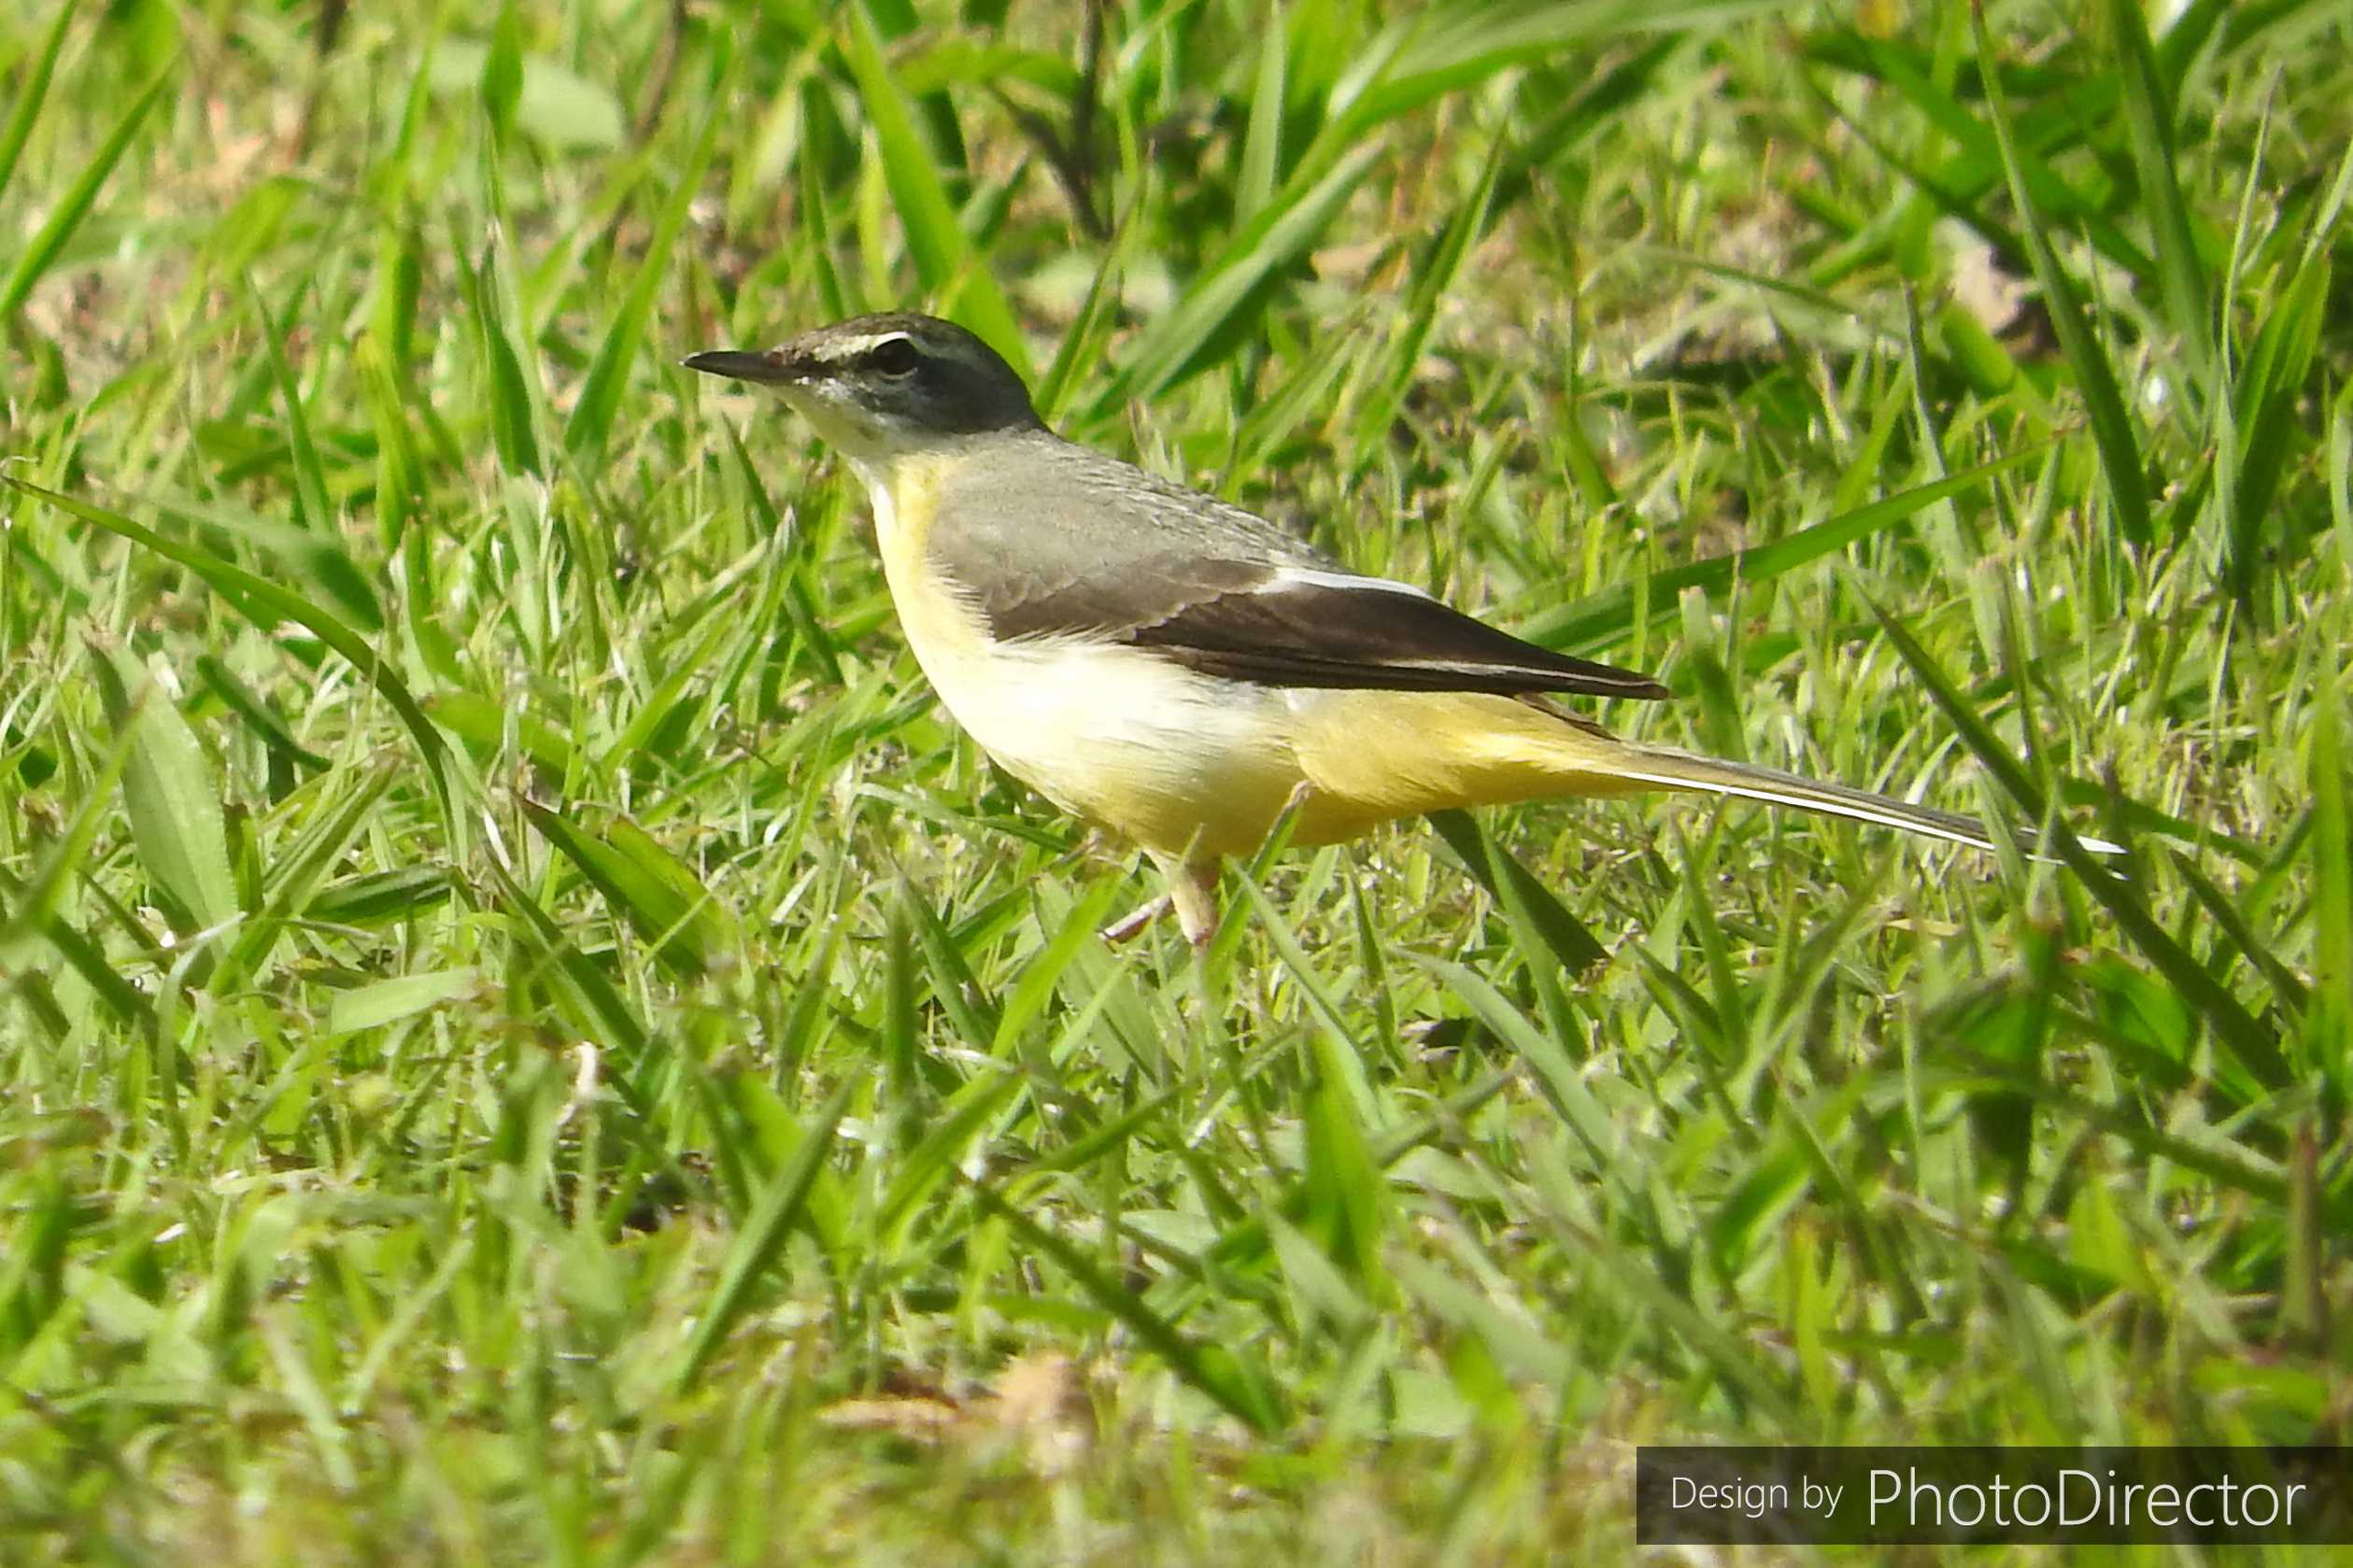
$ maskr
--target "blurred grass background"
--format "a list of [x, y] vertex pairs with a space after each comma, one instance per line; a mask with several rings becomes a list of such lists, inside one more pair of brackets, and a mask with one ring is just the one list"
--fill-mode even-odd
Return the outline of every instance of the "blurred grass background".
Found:
[[[376, 8], [207, 0], [35, 1], [0, 21], [0, 1546], [8, 1563], [754, 1563], [805, 1561], [1512, 1562], [1630, 1556], [1631, 1445], [1643, 1441], [2337, 1442], [2345, 1436], [2353, 885], [2343, 733], [2353, 622], [2353, 315], [2346, 303], [2353, 21], [2318, 0], [1940, 4], [1023, 4], [714, 0]], [[956, 736], [899, 643], [853, 487], [783, 413], [674, 366], [869, 307], [951, 313], [1026, 364], [1056, 427], [1292, 522], [1355, 565], [1423, 584], [1546, 643], [1664, 672], [1680, 701], [1606, 714], [1627, 729], [2017, 820], [2070, 823], [2130, 843], [2120, 878], [1702, 802], [1540, 806], [1280, 859], [1228, 887], [1236, 916], [1202, 967], [1171, 929], [1113, 950], [1091, 934], [1151, 889]]]

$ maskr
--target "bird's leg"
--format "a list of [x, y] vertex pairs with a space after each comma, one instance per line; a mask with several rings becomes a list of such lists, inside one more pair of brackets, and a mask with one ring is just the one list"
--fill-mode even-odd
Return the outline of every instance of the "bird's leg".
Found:
[[1218, 926], [1219, 917], [1216, 897], [1218, 863], [1214, 859], [1184, 863], [1166, 869], [1169, 887], [1168, 898], [1177, 913], [1182, 930], [1198, 954], [1206, 950]]
[[1270, 829], [1269, 837], [1276, 830], [1287, 830], [1314, 795], [1314, 786], [1304, 778], [1291, 788], [1283, 811], [1279, 815], [1274, 829]]
[[1165, 880], [1166, 890], [1099, 932], [1105, 942], [1117, 943], [1132, 939], [1164, 912], [1174, 910], [1184, 935], [1197, 950], [1205, 949], [1219, 924], [1215, 894], [1219, 871], [1217, 859], [1196, 860], [1174, 855], [1164, 855], [1147, 851]]
[[1170, 908], [1173, 901], [1169, 894], [1165, 892], [1150, 898], [1128, 914], [1102, 928], [1099, 934], [1106, 943], [1118, 944], [1133, 939]]
[[[1155, 856], [1168, 883], [1168, 902], [1174, 908], [1185, 935], [1198, 953], [1205, 953], [1217, 929], [1220, 918], [1217, 899], [1218, 858], [1162, 858]], [[1279, 835], [1286, 840], [1294, 820], [1312, 796], [1312, 786], [1304, 780], [1294, 787], [1269, 835], [1270, 840]]]

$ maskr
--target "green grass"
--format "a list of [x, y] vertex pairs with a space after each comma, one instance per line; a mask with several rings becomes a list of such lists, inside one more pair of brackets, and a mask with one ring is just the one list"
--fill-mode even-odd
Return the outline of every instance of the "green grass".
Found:
[[[1436, 7], [1415, 23], [1305, 0], [1271, 33], [1238, 0], [1109, 8], [969, 4], [445, 7], [430, 30], [377, 7], [39, 0], [0, 33], [0, 1550], [7, 1563], [502, 1563], [1546, 1561], [1629, 1556], [1631, 1444], [2341, 1440], [2353, 1278], [2353, 842], [2345, 655], [2353, 643], [2352, 32], [2336, 6], [2197, 0], [2154, 36], [2141, 7], [1699, 4]], [[1690, 800], [1534, 806], [1277, 858], [1227, 883], [1233, 920], [1201, 966], [1171, 928], [1114, 950], [1092, 936], [1151, 882], [981, 759], [932, 703], [899, 638], [847, 478], [782, 411], [675, 367], [862, 307], [946, 311], [1026, 360], [1065, 432], [1184, 475], [1552, 644], [1663, 672], [1680, 700], [1606, 715], [1630, 731], [2129, 843], [2113, 877], [2059, 835], [2057, 867]], [[1990, 265], [2025, 302], [2003, 328], [1954, 287]]]

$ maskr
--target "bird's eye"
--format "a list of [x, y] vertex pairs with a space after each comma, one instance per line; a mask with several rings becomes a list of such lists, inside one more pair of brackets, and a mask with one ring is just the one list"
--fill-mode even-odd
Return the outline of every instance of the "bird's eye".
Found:
[[867, 355], [867, 364], [881, 374], [896, 378], [914, 374], [920, 363], [921, 356], [909, 338], [902, 336], [894, 336], [876, 345]]

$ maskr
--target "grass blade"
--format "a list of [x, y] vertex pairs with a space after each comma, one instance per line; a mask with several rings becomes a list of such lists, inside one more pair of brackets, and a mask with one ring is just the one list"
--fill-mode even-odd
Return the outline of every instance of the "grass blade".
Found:
[[249, 727], [267, 748], [291, 762], [312, 770], [325, 770], [333, 765], [328, 758], [302, 744], [287, 727], [282, 718], [252, 692], [219, 656], [207, 654], [198, 658], [196, 673], [208, 691]]
[[656, 298], [668, 279], [670, 253], [689, 215], [727, 115], [725, 92], [718, 92], [664, 206], [624, 302], [600, 344], [564, 431], [565, 446], [577, 461], [591, 462], [602, 456], [621, 401], [628, 370], [639, 354]]
[[908, 246], [925, 288], [943, 303], [943, 313], [956, 318], [997, 349], [1028, 380], [1029, 367], [1023, 337], [993, 274], [971, 248], [927, 146], [915, 126], [912, 108], [884, 60], [880, 38], [865, 0], [846, 7], [844, 54], [864, 103]]
[[936, 911], [901, 872], [898, 880], [898, 910], [911, 920], [917, 945], [923, 955], [935, 999], [956, 1029], [974, 1051], [987, 1052], [994, 1047], [999, 1026], [999, 1010], [979, 982], [955, 939]]
[[1185, 1336], [1134, 1293], [1123, 1288], [1070, 1241], [1007, 1202], [987, 1187], [974, 1182], [967, 1188], [982, 1205], [1050, 1258], [1102, 1309], [1124, 1323], [1184, 1382], [1198, 1391], [1254, 1432], [1270, 1435], [1283, 1428], [1284, 1419], [1263, 1377], [1251, 1375], [1240, 1354], [1216, 1345], [1198, 1343]]
[[[2309, 987], [2279, 958], [2279, 943], [2260, 939], [2244, 914], [2184, 854], [2169, 849], [2168, 859], [2210, 918], [2239, 952], [2262, 973], [2274, 995], [2275, 1004], [2292, 1014], [2303, 1012], [2310, 1000]], [[2319, 906], [2324, 911], [2341, 908], [2328, 903], [2325, 893]], [[2319, 967], [2323, 973], [2338, 973], [2324, 964]], [[2324, 859], [2321, 863], [2325, 876], [2331, 863]]]
[[2322, 333], [2332, 271], [2325, 252], [2305, 260], [2260, 329], [2235, 392], [2235, 418], [2240, 443], [2226, 572], [2229, 589], [2250, 616], [2254, 611], [2258, 570], [2284, 530], [2283, 520], [2275, 516], [2273, 502], [2290, 459], [2303, 443], [2296, 414]]
[[2348, 786], [2343, 747], [2343, 697], [2324, 692], [2315, 707], [2309, 776], [2313, 798], [2316, 933], [2312, 962], [2316, 982], [2305, 1016], [2307, 1055], [2343, 1094], [2353, 1084], [2353, 786]]
[[673, 1394], [684, 1393], [699, 1377], [724, 1338], [734, 1329], [749, 1306], [752, 1286], [772, 1267], [799, 1218], [833, 1147], [835, 1132], [859, 1083], [855, 1078], [843, 1081], [809, 1122], [792, 1153], [765, 1183], [730, 1248], [720, 1278], [696, 1322], [671, 1382]]
[[70, 187], [58, 200], [42, 225], [19, 256], [5, 283], [0, 283], [0, 318], [13, 317], [93, 206], [100, 190], [171, 78], [167, 75], [157, 78], [133, 103]]
[[1498, 179], [1507, 161], [1509, 142], [1499, 135], [1491, 148], [1477, 187], [1442, 231], [1423, 247], [1413, 267], [1414, 287], [1375, 386], [1369, 393], [1356, 424], [1357, 445], [1369, 452], [1388, 429], [1403, 403], [1444, 302], [1452, 296], [1467, 261], [1487, 233]]
[[1871, 609], [1892, 645], [1927, 689], [1972, 751], [2027, 815], [2044, 826], [2039, 844], [2063, 860], [2185, 1000], [2206, 1020], [2219, 1042], [2263, 1090], [2278, 1090], [2289, 1081], [2289, 1069], [2276, 1039], [2244, 1006], [2160, 925], [2130, 883], [2109, 872], [2063, 823], [2046, 814], [2044, 795], [2025, 768], [1993, 732], [1962, 692], [1894, 617], [1874, 604]]
[[132, 738], [130, 756], [121, 779], [124, 805], [139, 856], [182, 939], [230, 924], [243, 912], [229, 859], [226, 825], [218, 780], [192, 728], [170, 698], [156, 688], [149, 672], [126, 650], [92, 643], [91, 654], [110, 724]]
[[78, 0], [61, 0], [56, 15], [19, 89], [6, 125], [0, 128], [0, 194], [4, 194], [44, 102], [67, 28], [77, 9]]
[[1249, 119], [1243, 138], [1234, 198], [1235, 219], [1245, 221], [1271, 198], [1279, 180], [1285, 100], [1287, 29], [1279, 23], [1263, 30], [1250, 103]]
[[143, 546], [196, 572], [249, 618], [257, 608], [304, 626], [352, 664], [390, 703], [407, 728], [427, 766], [438, 799], [457, 841], [452, 782], [446, 743], [397, 672], [378, 657], [374, 648], [351, 628], [314, 603], [203, 550], [159, 534], [117, 513], [2, 473], [0, 480], [85, 522]]
[[1491, 0], [1487, 4], [1435, 7], [1410, 13], [1364, 52], [1375, 67], [1340, 81], [1331, 95], [1340, 106], [1320, 140], [1354, 145], [1376, 125], [1425, 106], [1444, 94], [1467, 89], [1512, 67], [1557, 60], [1563, 53], [1625, 35], [1702, 30], [1782, 6], [1785, 0], [1571, 0], [1566, 4], [1529, 4], [1524, 0]]
[[[1850, 115], [1817, 87], [1818, 102], [1863, 138], [1882, 160], [1905, 174], [1925, 198], [1975, 229], [2011, 264], [2027, 264], [2027, 251], [2016, 233], [1990, 219], [1977, 204], [2000, 179], [2003, 167], [1998, 140], [1951, 92], [1934, 82], [1905, 50], [1887, 44], [1859, 40], [1859, 58], [1847, 58], [1842, 49], [1824, 51], [1836, 64], [1887, 84], [1960, 149], [1960, 154], [1939, 170], [1923, 159], [1905, 156], [1870, 119]], [[2157, 269], [2154, 261], [2109, 220], [2099, 204], [2069, 185], [2049, 166], [2056, 154], [2082, 139], [2077, 124], [2091, 113], [2088, 106], [2060, 124], [2019, 129], [2027, 154], [2021, 167], [2028, 186], [2048, 218], [2079, 227], [2093, 249], [2137, 277], [2146, 278]]]
[[1572, 979], [1608, 961], [1609, 953], [1548, 886], [1484, 832], [1467, 812], [1448, 811], [1431, 813], [1429, 821], [1481, 886], [1505, 905], [1517, 925], [1524, 917], [1528, 928]]
[[361, 773], [343, 799], [315, 818], [296, 842], [272, 864], [266, 893], [211, 982], [215, 995], [224, 995], [260, 970], [288, 923], [303, 914], [319, 882], [344, 855], [352, 842], [378, 817], [378, 803], [395, 777], [391, 767], [381, 763]]
[[486, 756], [494, 755], [512, 742], [514, 751], [554, 778], [564, 778], [577, 748], [570, 737], [546, 721], [512, 703], [496, 702], [470, 691], [440, 692], [426, 699], [422, 707], [434, 722], [464, 744]]
[[1656, 572], [1638, 582], [1605, 591], [1531, 617], [1517, 635], [1552, 648], [1589, 649], [1622, 635], [1633, 628], [1637, 604], [1672, 604], [1686, 588], [1721, 598], [1734, 584], [1765, 582], [1884, 530], [1944, 501], [1971, 490], [2046, 450], [2049, 443], [2039, 444], [1868, 504], [1770, 544]]
[[[622, 1054], [632, 1067], [642, 1066], [653, 1038], [647, 1027], [602, 970], [581, 953], [505, 866], [495, 852], [486, 861], [504, 910], [515, 918], [514, 925], [530, 951], [536, 952], [553, 972], [549, 983], [573, 1017], [573, 1024], [589, 1038]], [[641, 1103], [631, 1108], [643, 1120], [646, 1110]], [[616, 1079], [617, 1087], [626, 1083], [627, 1079]]]
[[762, 537], [776, 539], [791, 534], [785, 544], [787, 558], [777, 568], [785, 576], [784, 603], [801, 641], [828, 685], [843, 685], [843, 675], [833, 640], [820, 617], [806, 581], [806, 564], [800, 552], [790, 547], [801, 542], [797, 515], [789, 525], [777, 512], [735, 426], [727, 426], [730, 445]]
[[[335, 530], [336, 516], [329, 500], [323, 469], [299, 388], [285, 355], [283, 339], [287, 331], [248, 278], [247, 294], [261, 323], [265, 355], [286, 419], [290, 452], [295, 481], [292, 512], [296, 526], [331, 534]], [[301, 304], [304, 290], [298, 287], [290, 304], [288, 319], [292, 319]], [[370, 629], [381, 628], [380, 614]]]
[[191, 528], [208, 528], [227, 532], [256, 547], [275, 566], [281, 566], [344, 621], [364, 636], [380, 632], [386, 622], [373, 581], [347, 551], [339, 531], [318, 527], [297, 528], [224, 507], [201, 505], [168, 493], [141, 496], [142, 503]]
[[478, 343], [488, 371], [490, 425], [502, 468], [509, 474], [545, 476], [538, 431], [538, 400], [525, 368], [526, 346], [520, 334], [520, 304], [511, 279], [504, 230], [494, 221], [479, 265], [475, 271], [474, 304]]
[[1619, 1141], [1606, 1112], [1584, 1081], [1566, 1044], [1538, 1027], [1485, 977], [1462, 965], [1410, 954], [1465, 1003], [1486, 1029], [1522, 1059], [1556, 1115], [1582, 1145], [1597, 1169], [1613, 1172], [1612, 1152]]
[[[50, 866], [48, 862], [30, 886], [0, 869], [0, 976], [22, 996], [32, 985], [45, 981], [44, 966], [22, 966], [6, 962], [11, 948], [28, 933], [49, 942], [120, 1024], [135, 1031], [152, 1046], [158, 1030], [154, 1005], [108, 956], [103, 946], [53, 912], [28, 920], [28, 913], [57, 883], [41, 886]], [[94, 824], [109, 810], [119, 769], [102, 773], [82, 815]], [[60, 842], [56, 864], [78, 868], [86, 864], [87, 839], [77, 851], [73, 838]]]
[[1358, 148], [1312, 184], [1279, 193], [1199, 275], [1174, 307], [1151, 320], [1098, 398], [1089, 418], [1102, 418], [1132, 403], [1149, 400], [1226, 352], [1251, 331], [1264, 313], [1265, 290], [1278, 274], [1295, 263], [1316, 243], [1383, 150], [1376, 144]]
[[2158, 277], [2173, 329], [2182, 338], [2195, 380], [2203, 386], [2211, 374], [2215, 358], [2208, 283], [2189, 221], [2187, 205], [2176, 174], [2172, 104], [2147, 33], [2144, 11], [2137, 0], [2106, 0], [2106, 19], [2120, 58], [2123, 98], [2136, 174], [2152, 230]]
[[613, 812], [596, 828], [537, 802], [522, 800], [519, 807], [533, 826], [558, 848], [654, 948], [657, 957], [675, 974], [692, 979], [730, 962], [742, 944], [733, 912], [687, 868], [632, 821]]
[[1987, 28], [1981, 0], [1971, 0], [1971, 18], [1989, 110], [2020, 224], [2020, 232], [2061, 349], [2073, 370], [2084, 402], [2119, 527], [2129, 540], [2149, 540], [2151, 520], [2147, 480], [2133, 427], [2111, 366], [2083, 311], [2073, 280], [2062, 267], [2034, 198], [2001, 84], [1998, 58]]
[[450, 872], [444, 867], [410, 866], [360, 873], [336, 881], [319, 890], [306, 910], [310, 918], [325, 924], [366, 926], [416, 918], [447, 902], [457, 889]]

